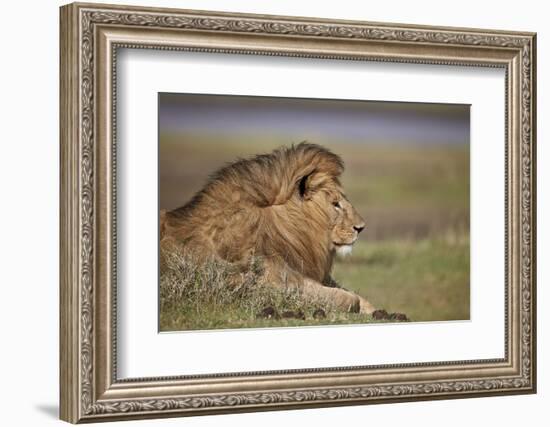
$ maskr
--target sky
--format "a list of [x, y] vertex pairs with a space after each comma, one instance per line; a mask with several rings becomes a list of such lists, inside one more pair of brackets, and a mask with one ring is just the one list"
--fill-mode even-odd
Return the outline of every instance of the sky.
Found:
[[159, 131], [164, 133], [192, 133], [251, 135], [271, 134], [284, 135], [291, 142], [324, 140], [366, 143], [421, 144], [468, 144], [470, 137], [470, 106], [461, 104], [445, 104], [315, 99], [221, 95], [159, 93]]

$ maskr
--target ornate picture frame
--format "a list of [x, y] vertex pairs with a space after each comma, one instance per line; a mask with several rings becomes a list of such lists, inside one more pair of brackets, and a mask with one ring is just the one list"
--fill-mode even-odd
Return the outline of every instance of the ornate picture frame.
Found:
[[[60, 118], [61, 155], [60, 284], [60, 418], [71, 423], [267, 410], [529, 393], [536, 392], [536, 189], [535, 150], [536, 34], [530, 33], [314, 19], [76, 3], [61, 7]], [[504, 358], [495, 359], [399, 364], [230, 374], [224, 373], [194, 376], [121, 379], [117, 378], [116, 291], [117, 244], [116, 233], [116, 61], [118, 48], [164, 50], [406, 63], [494, 67], [505, 69], [505, 169], [506, 203], [505, 220], [505, 326]]]

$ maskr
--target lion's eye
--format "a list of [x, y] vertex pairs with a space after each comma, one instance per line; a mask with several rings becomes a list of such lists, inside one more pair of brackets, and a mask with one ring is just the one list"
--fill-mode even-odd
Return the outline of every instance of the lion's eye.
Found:
[[337, 209], [341, 209], [342, 207], [341, 203], [338, 201], [334, 202], [333, 203], [334, 207]]

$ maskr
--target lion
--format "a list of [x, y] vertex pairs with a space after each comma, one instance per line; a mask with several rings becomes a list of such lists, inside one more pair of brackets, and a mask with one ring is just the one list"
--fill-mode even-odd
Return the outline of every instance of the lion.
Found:
[[303, 142], [296, 145], [279, 148], [270, 153], [236, 161], [222, 168], [212, 175], [206, 185], [185, 205], [171, 211], [160, 211], [160, 231], [161, 241], [168, 239], [180, 242], [200, 260], [214, 256], [232, 263], [247, 265], [252, 256], [261, 257], [264, 263], [264, 281], [275, 286], [297, 286], [306, 296], [326, 298], [341, 310], [371, 314], [376, 310], [371, 303], [361, 296], [342, 287], [330, 275], [335, 256], [349, 254], [361, 231], [365, 229], [365, 222], [347, 198], [340, 182], [345, 165], [340, 157], [320, 145]]

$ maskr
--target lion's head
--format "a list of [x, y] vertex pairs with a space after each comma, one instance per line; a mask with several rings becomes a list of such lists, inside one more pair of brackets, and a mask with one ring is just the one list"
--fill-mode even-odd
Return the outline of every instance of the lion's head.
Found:
[[306, 143], [301, 143], [294, 146], [281, 148], [270, 153], [235, 162], [223, 168], [213, 175], [207, 185], [186, 205], [171, 212], [167, 212], [161, 220], [161, 236], [170, 236], [183, 242], [199, 254], [216, 255], [229, 261], [243, 262], [252, 255], [282, 259], [291, 268], [318, 281], [327, 282], [335, 253], [347, 254], [366, 224], [346, 197], [339, 180], [344, 168], [343, 163], [339, 156], [318, 145]]

